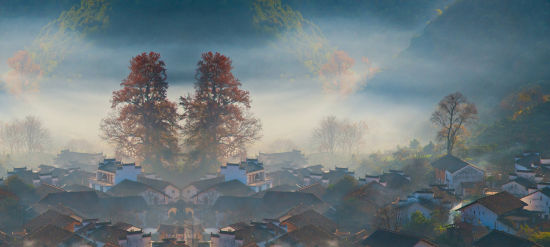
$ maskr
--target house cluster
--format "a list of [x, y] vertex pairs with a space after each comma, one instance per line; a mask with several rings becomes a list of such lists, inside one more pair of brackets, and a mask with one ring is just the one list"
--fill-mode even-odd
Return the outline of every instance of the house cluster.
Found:
[[[550, 187], [546, 187], [546, 167], [550, 162], [533, 153], [525, 153], [514, 161], [514, 173], [509, 175], [509, 180], [499, 185], [486, 182], [486, 172], [474, 164], [451, 155], [442, 156], [431, 162], [433, 177], [425, 187], [415, 188], [411, 176], [402, 170], [391, 169], [378, 175], [367, 175], [357, 178], [354, 171], [343, 167], [327, 169], [321, 165], [281, 166], [275, 160], [299, 155], [262, 154], [260, 159], [246, 159], [238, 163], [228, 163], [220, 166], [218, 172], [182, 185], [180, 181], [169, 182], [151, 174], [144, 173], [140, 165], [123, 163], [114, 159], [101, 159], [92, 173], [75, 167], [42, 166], [36, 171], [24, 168], [15, 168], [0, 186], [0, 202], [5, 201], [4, 205], [20, 205], [22, 218], [21, 222], [0, 221], [0, 246], [27, 246], [39, 243], [43, 246], [156, 246], [217, 247], [268, 246], [440, 246], [435, 240], [401, 230], [419, 213], [426, 218], [448, 218], [448, 227], [458, 238], [463, 239], [471, 246], [538, 246], [532, 242], [516, 235], [524, 225], [536, 227], [546, 225], [550, 211]], [[276, 168], [266, 169], [262, 159], [270, 161]]]

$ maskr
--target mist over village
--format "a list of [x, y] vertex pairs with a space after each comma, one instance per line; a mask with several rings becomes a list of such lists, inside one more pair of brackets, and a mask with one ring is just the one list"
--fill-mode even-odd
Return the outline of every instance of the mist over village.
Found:
[[1, 0], [0, 5], [0, 247], [364, 247], [538, 247], [550, 245], [550, 0], [199, 0]]

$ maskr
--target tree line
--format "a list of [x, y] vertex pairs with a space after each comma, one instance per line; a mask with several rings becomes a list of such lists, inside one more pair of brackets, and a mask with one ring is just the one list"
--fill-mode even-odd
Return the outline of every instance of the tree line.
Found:
[[27, 116], [23, 119], [15, 119], [0, 125], [0, 144], [4, 151], [11, 154], [24, 153], [35, 153], [44, 151], [50, 141], [50, 135], [48, 130], [43, 125], [39, 118], [32, 116]]
[[170, 101], [167, 97], [168, 81], [166, 71], [166, 65], [157, 52], [140, 53], [130, 61], [130, 73], [120, 84], [122, 88], [114, 92], [111, 101], [112, 113], [101, 122], [102, 137], [115, 146], [117, 156], [133, 159], [149, 168], [163, 167], [175, 167], [181, 164], [189, 168], [198, 168], [205, 171], [212, 170], [223, 160], [246, 152], [246, 146], [260, 138], [261, 122], [250, 113], [251, 103], [249, 92], [240, 88], [242, 83], [232, 74], [232, 62], [230, 58], [219, 53], [208, 52], [203, 54], [197, 65], [195, 73], [194, 93], [179, 97], [179, 102]]

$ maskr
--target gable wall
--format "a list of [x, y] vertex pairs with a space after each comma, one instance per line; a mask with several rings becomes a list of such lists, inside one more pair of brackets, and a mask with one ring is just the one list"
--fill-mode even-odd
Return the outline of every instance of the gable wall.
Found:
[[534, 193], [533, 193], [522, 198], [521, 199], [521, 200], [529, 205], [525, 206], [524, 205], [524, 209], [531, 211], [534, 211], [543, 212], [543, 217], [548, 217], [550, 214], [550, 198], [539, 191]]

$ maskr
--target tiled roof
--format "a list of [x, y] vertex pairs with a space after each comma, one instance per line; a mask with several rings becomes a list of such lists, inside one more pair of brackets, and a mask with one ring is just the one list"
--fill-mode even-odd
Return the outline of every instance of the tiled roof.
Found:
[[300, 228], [309, 225], [314, 225], [328, 232], [332, 233], [336, 231], [337, 227], [335, 223], [331, 220], [315, 211], [315, 210], [310, 209], [300, 214], [295, 215], [285, 220], [282, 224], [288, 223], [293, 225], [298, 228]]
[[478, 247], [537, 247], [543, 247], [529, 240], [510, 234], [498, 230], [494, 230], [489, 233], [473, 243], [473, 246]]
[[201, 191], [206, 189], [218, 183], [220, 183], [224, 182], [224, 177], [215, 177], [215, 178], [200, 180], [190, 183], [188, 186], [185, 187], [191, 186], [193, 186], [199, 191]]
[[337, 237], [334, 235], [316, 226], [311, 225], [307, 225], [294, 231], [287, 233], [279, 238], [276, 242], [293, 246], [302, 246], [306, 247], [321, 246], [328, 246], [332, 245], [337, 246]]
[[162, 180], [158, 179], [154, 179], [148, 178], [141, 176], [138, 177], [138, 182], [140, 182], [150, 186], [158, 190], [162, 191], [167, 187], [171, 185], [172, 186], [179, 189], [178, 187], [167, 181]]
[[52, 225], [47, 225], [26, 236], [25, 235], [25, 240], [34, 242], [38, 246], [43, 246], [47, 247], [54, 246], [91, 246], [90, 242], [75, 234], [71, 232], [56, 226]]
[[402, 233], [386, 230], [380, 229], [371, 234], [371, 235], [361, 242], [362, 246], [377, 247], [385, 247], [389, 246], [396, 247], [414, 247], [418, 242], [423, 241], [428, 242], [430, 241], [424, 240], [420, 237]]
[[472, 202], [472, 203], [466, 205], [459, 209], [460, 210], [468, 207], [471, 205], [478, 203], [482, 205], [493, 212], [499, 215], [509, 212], [513, 210], [520, 209], [527, 204], [522, 201], [511, 194], [505, 191], [496, 194], [484, 197]]
[[164, 192], [154, 188], [150, 186], [143, 183], [138, 182], [129, 180], [124, 180], [111, 188], [106, 192], [109, 194], [115, 196], [137, 196], [141, 194], [143, 192], [149, 190], [155, 191], [161, 194], [164, 194]]
[[78, 220], [70, 216], [62, 214], [53, 210], [49, 210], [44, 213], [34, 218], [28, 222], [24, 225], [24, 229], [31, 233], [49, 224], [54, 225], [58, 227], [63, 228], [71, 224], [75, 224], [79, 222]]
[[537, 187], [536, 184], [532, 181], [522, 177], [517, 177], [517, 178], [508, 182], [508, 183], [513, 182], [515, 182], [522, 186], [526, 188], [535, 188]]
[[453, 173], [461, 169], [466, 166], [470, 165], [472, 165], [459, 158], [452, 155], [445, 155], [432, 163], [432, 166], [439, 169], [444, 170], [446, 170], [452, 173]]
[[204, 190], [205, 191], [214, 190], [218, 191], [221, 195], [228, 196], [248, 196], [254, 193], [254, 191], [247, 186], [245, 185], [241, 182], [237, 180], [233, 180], [229, 181], [216, 184]]

